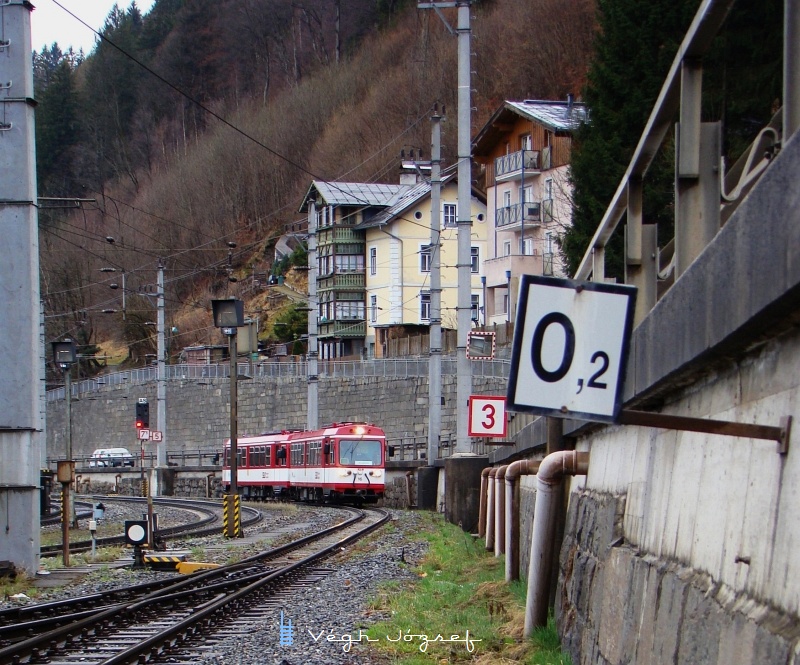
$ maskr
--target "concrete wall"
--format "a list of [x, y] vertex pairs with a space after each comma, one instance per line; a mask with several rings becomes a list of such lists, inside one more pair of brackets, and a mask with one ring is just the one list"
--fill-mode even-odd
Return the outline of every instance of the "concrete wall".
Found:
[[791, 664], [800, 663], [800, 429], [800, 331], [800, 189], [800, 141], [789, 141], [769, 170], [710, 245], [634, 332], [625, 392], [626, 406], [672, 414], [775, 426], [787, 415], [796, 419], [788, 453], [782, 456], [775, 441], [627, 426], [606, 426], [589, 431], [570, 424], [577, 448], [591, 453], [588, 476], [573, 480], [566, 538], [562, 546], [556, 612], [559, 630], [575, 664], [669, 663], [690, 665]]
[[[373, 377], [332, 379], [322, 377], [319, 382], [319, 422], [352, 421], [367, 421], [383, 427], [390, 439], [426, 436], [428, 413], [428, 378], [424, 377], [398, 379]], [[221, 449], [222, 441], [229, 436], [229, 384], [227, 379], [167, 380], [167, 424], [165, 439], [169, 452]], [[151, 405], [151, 428], [155, 429], [156, 385], [104, 388], [97, 392], [72, 401], [73, 450], [76, 457], [87, 457], [98, 447], [126, 447], [133, 452], [140, 449], [133, 424], [136, 398], [146, 397]], [[254, 379], [238, 382], [238, 424], [240, 437], [270, 430], [305, 427], [307, 415], [307, 385], [305, 380], [284, 379]], [[61, 401], [47, 404], [47, 455], [49, 459], [64, 458], [66, 428], [65, 403]], [[442, 411], [443, 435], [455, 434], [456, 376], [442, 376], [442, 390], [445, 403]], [[505, 380], [474, 378], [473, 391], [477, 394], [505, 394]]]

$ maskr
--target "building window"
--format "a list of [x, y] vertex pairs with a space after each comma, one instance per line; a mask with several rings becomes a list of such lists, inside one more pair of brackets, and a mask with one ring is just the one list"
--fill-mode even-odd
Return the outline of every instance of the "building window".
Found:
[[511, 190], [507, 190], [503, 192], [503, 204], [505, 208], [510, 208], [511, 204]]
[[453, 228], [457, 227], [457, 205], [454, 203], [443, 203], [443, 212], [442, 216], [443, 222], [443, 228]]
[[478, 294], [471, 294], [471, 319], [477, 323], [479, 321], [479, 317], [480, 297]]
[[503, 256], [507, 256], [511, 255], [511, 241], [504, 241], [503, 246]]
[[355, 255], [337, 254], [335, 260], [336, 272], [363, 272], [364, 268], [364, 258], [362, 254]]
[[532, 150], [532, 138], [531, 134], [526, 134], [521, 136], [520, 137], [520, 150]]
[[508, 294], [503, 295], [503, 313], [508, 315], [509, 311], [509, 304], [510, 300]]
[[377, 248], [372, 247], [374, 248], [370, 248], [370, 275], [377, 275]]
[[479, 273], [479, 247], [471, 247], [471, 260], [470, 258], [471, 273], [475, 274]]
[[430, 321], [431, 311], [431, 302], [430, 291], [420, 291], [420, 319], [423, 321]]
[[377, 302], [377, 295], [370, 295], [370, 319], [373, 323], [377, 321], [377, 309], [378, 311]]
[[334, 311], [336, 320], [364, 320], [365, 316], [365, 305], [363, 301], [348, 301], [336, 301]]
[[420, 271], [424, 273], [430, 272], [431, 268], [431, 245], [420, 245]]

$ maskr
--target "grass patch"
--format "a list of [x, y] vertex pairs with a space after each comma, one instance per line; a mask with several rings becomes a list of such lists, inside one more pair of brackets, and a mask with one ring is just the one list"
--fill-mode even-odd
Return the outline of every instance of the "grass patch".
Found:
[[[383, 586], [371, 606], [373, 610], [388, 614], [391, 618], [371, 626], [367, 632], [376, 641], [369, 644], [394, 662], [406, 665], [470, 662], [481, 665], [515, 663], [534, 665], [571, 665], [569, 657], [561, 652], [559, 641], [553, 622], [536, 632], [531, 640], [523, 640], [525, 589], [521, 583], [508, 584], [504, 580], [504, 560], [486, 552], [482, 542], [474, 539], [459, 528], [444, 521], [440, 514], [426, 514], [419, 536], [429, 543], [428, 554], [415, 570], [418, 579], [411, 585], [393, 582]], [[460, 640], [447, 641], [456, 634]], [[434, 641], [437, 635], [442, 637], [442, 641]], [[427, 635], [427, 645], [421, 635]]]

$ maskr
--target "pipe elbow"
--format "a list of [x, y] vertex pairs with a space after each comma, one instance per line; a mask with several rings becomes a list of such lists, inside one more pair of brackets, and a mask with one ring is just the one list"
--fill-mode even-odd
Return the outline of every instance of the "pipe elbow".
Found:
[[512, 485], [523, 475], [535, 475], [538, 471], [540, 464], [540, 460], [529, 460], [517, 460], [509, 465], [505, 473], [505, 481], [507, 485]]
[[503, 465], [498, 468], [496, 473], [495, 478], [497, 482], [502, 483], [507, 473], [507, 470], [510, 465]]
[[497, 467], [492, 467], [489, 472], [488, 476], [492, 479], [496, 478], [496, 476], [498, 469]]
[[482, 478], [486, 478], [489, 474], [493, 467], [486, 467], [482, 470], [481, 474]]
[[557, 485], [565, 475], [585, 475], [588, 471], [589, 457], [589, 453], [573, 451], [558, 451], [548, 455], [541, 463], [537, 475], [538, 482], [543, 485], [550, 486]]

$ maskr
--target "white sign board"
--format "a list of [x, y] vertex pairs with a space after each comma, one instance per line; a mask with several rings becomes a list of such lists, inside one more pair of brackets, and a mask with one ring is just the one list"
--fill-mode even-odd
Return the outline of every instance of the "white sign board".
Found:
[[468, 436], [497, 437], [505, 437], [507, 424], [505, 404], [507, 398], [500, 396], [482, 396], [474, 395], [469, 397], [468, 423]]
[[520, 286], [507, 397], [509, 409], [565, 418], [613, 422], [621, 407], [621, 396], [637, 288], [631, 286], [522, 275]]
[[154, 442], [162, 442], [163, 438], [163, 433], [160, 431], [156, 430], [152, 430], [150, 436], [150, 440]]
[[150, 436], [151, 432], [149, 429], [141, 429], [139, 430], [138, 431], [138, 439], [141, 441], [146, 441], [150, 440]]

